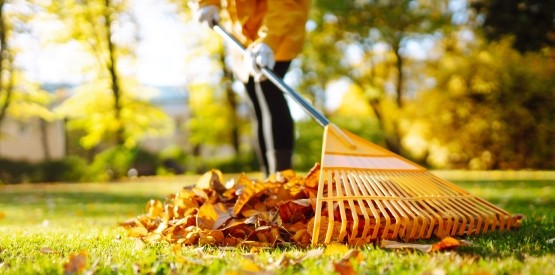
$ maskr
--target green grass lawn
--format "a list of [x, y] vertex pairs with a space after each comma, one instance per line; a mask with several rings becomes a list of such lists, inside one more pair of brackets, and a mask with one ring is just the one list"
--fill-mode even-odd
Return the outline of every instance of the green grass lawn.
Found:
[[[118, 183], [0, 185], [0, 274], [62, 274], [71, 256], [81, 253], [86, 260], [83, 273], [94, 274], [197, 274], [242, 274], [248, 271], [265, 271], [278, 274], [333, 274], [334, 265], [343, 255], [339, 253], [330, 253], [311, 257], [316, 248], [283, 247], [256, 251], [210, 247], [178, 247], [163, 243], [152, 245], [126, 237], [126, 232], [118, 223], [144, 213], [146, 202], [150, 199], [162, 199], [168, 194], [178, 191], [183, 186], [192, 184], [199, 178], [192, 176]], [[386, 250], [372, 244], [361, 248], [362, 260], [354, 265], [356, 272], [362, 274], [374, 273], [405, 274], [423, 273], [435, 274], [555, 274], [555, 178], [552, 173], [535, 172], [523, 177], [513, 173], [480, 173], [439, 173], [471, 193], [488, 200], [513, 214], [521, 213], [526, 216], [521, 229], [508, 232], [498, 232], [465, 237], [473, 246], [460, 247], [453, 251], [426, 253], [409, 250]], [[418, 243], [434, 243], [436, 239], [420, 241]], [[235, 178], [226, 174], [226, 179]]]

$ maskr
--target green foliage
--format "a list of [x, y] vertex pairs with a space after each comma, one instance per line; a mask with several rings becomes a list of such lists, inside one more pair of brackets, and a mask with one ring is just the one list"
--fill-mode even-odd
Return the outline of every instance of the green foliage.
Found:
[[497, 41], [509, 36], [514, 38], [514, 47], [522, 52], [529, 51], [538, 51], [545, 47], [551, 47], [555, 46], [555, 24], [553, 23], [555, 19], [555, 2], [551, 1], [535, 0], [472, 0], [470, 6], [475, 12], [485, 18], [479, 21], [482, 30], [487, 38], [492, 41]]
[[[328, 44], [328, 48], [324, 52], [323, 56], [334, 56], [329, 51], [339, 51], [344, 56], [329, 63], [315, 73], [324, 77], [334, 75], [328, 71], [334, 71], [345, 74], [351, 81], [355, 85], [364, 91], [367, 105], [372, 108], [380, 128], [384, 133], [386, 147], [395, 152], [400, 153], [404, 151], [400, 142], [403, 133], [400, 129], [400, 115], [405, 103], [408, 99], [409, 85], [414, 86], [419, 74], [412, 68], [413, 62], [408, 53], [408, 43], [431, 37], [436, 34], [448, 31], [451, 18], [451, 13], [448, 8], [448, 1], [433, 1], [402, 0], [386, 1], [378, 0], [374, 1], [320, 1], [315, 4], [320, 11], [315, 13], [317, 24], [322, 25], [317, 27], [310, 38], [329, 37], [335, 38], [325, 40]], [[326, 28], [326, 25], [334, 25], [335, 29]], [[308, 78], [309, 83], [315, 82]], [[312, 65], [316, 69], [320, 68]]]
[[92, 163], [88, 166], [85, 176], [86, 180], [103, 182], [110, 181], [126, 177], [132, 168], [136, 170], [138, 176], [153, 175], [160, 164], [157, 156], [153, 154], [137, 148], [130, 149], [124, 146], [117, 146], [107, 149], [96, 155]]
[[83, 159], [77, 157], [71, 156], [61, 160], [54, 160], [37, 163], [33, 163], [25, 161], [19, 161], [0, 159], [0, 183], [9, 183], [7, 184], [24, 183], [53, 182], [77, 182], [82, 180], [85, 173], [86, 163]]
[[232, 157], [222, 158], [208, 158], [204, 159], [205, 164], [204, 167], [210, 168], [216, 168], [224, 173], [234, 173], [251, 172], [258, 171], [258, 167], [259, 165], [255, 153], [251, 152], [252, 153], [242, 153]]
[[70, 156], [61, 160], [51, 161], [44, 162], [39, 165], [39, 171], [38, 175], [36, 182], [79, 182], [83, 180], [83, 176], [87, 168], [87, 164], [85, 160], [81, 158], [74, 156]]
[[296, 136], [293, 160], [293, 165], [297, 171], [307, 171], [314, 166], [314, 164], [321, 161], [323, 131], [322, 127], [312, 120], [304, 120], [295, 122]]
[[[522, 55], [512, 49], [509, 40], [490, 44], [482, 43], [460, 45], [449, 39], [443, 42], [446, 49], [445, 55], [431, 66], [431, 74], [435, 76], [436, 84], [432, 90], [421, 94], [414, 104], [411, 115], [416, 119], [411, 120], [414, 127], [420, 127], [420, 134], [427, 143], [430, 162], [443, 167], [486, 169], [543, 168], [554, 168], [555, 153], [553, 139], [555, 135], [555, 104], [553, 88], [555, 84], [555, 63], [545, 61], [552, 54], [548, 52]], [[423, 123], [429, 126], [422, 127]]]
[[218, 91], [213, 86], [203, 83], [198, 84], [193, 84], [189, 85], [190, 94], [189, 103], [190, 110], [193, 114], [191, 118], [187, 121], [186, 126], [187, 130], [191, 133], [189, 139], [192, 145], [214, 145], [229, 144], [231, 136], [230, 129], [230, 110], [225, 104], [224, 98], [218, 95]]
[[[50, 109], [50, 107], [54, 102], [56, 98], [55, 96], [40, 88], [38, 84], [26, 81], [24, 79], [20, 79], [21, 82], [18, 86], [14, 87], [14, 93], [10, 100], [10, 105], [7, 112], [11, 118], [22, 120], [26, 120], [37, 117], [49, 121], [56, 119], [55, 114]], [[18, 73], [17, 73], [18, 78], [24, 77]]]
[[113, 108], [113, 99], [107, 81], [83, 85], [77, 89], [74, 95], [66, 100], [54, 109], [57, 115], [68, 119], [67, 125], [70, 130], [84, 130], [85, 134], [80, 141], [81, 145], [87, 149], [93, 148], [102, 142], [111, 140], [115, 132], [120, 128], [121, 124], [125, 125], [123, 133], [125, 143], [123, 145], [130, 148], [134, 147], [145, 137], [165, 136], [173, 133], [174, 127], [172, 120], [163, 112], [159, 108], [137, 97], [140, 92], [148, 93], [147, 90], [137, 88], [136, 93], [126, 93], [122, 100], [121, 116], [119, 120], [115, 118], [116, 113]]

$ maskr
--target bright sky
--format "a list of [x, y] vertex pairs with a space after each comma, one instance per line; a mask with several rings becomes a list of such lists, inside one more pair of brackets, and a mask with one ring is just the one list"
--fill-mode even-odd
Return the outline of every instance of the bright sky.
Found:
[[[187, 51], [185, 45], [187, 45], [186, 37], [188, 32], [192, 26], [178, 19], [172, 11], [172, 7], [159, 0], [143, 0], [141, 1], [136, 1], [135, 14], [139, 21], [141, 26], [142, 40], [137, 50], [138, 58], [137, 69], [136, 73], [141, 82], [152, 85], [181, 85], [185, 84], [185, 76], [187, 69], [185, 62]], [[199, 26], [193, 26], [195, 29]]]
[[[187, 33], [200, 26], [193, 24], [187, 24], [175, 16], [172, 11], [173, 7], [163, 1], [151, 0], [134, 1], [134, 14], [140, 26], [140, 41], [136, 49], [137, 59], [135, 64], [122, 63], [126, 71], [137, 76], [142, 83], [150, 85], [181, 85], [185, 84], [186, 65], [184, 61], [187, 53]], [[59, 24], [53, 23], [46, 24], [42, 20], [37, 26], [39, 37], [30, 35], [20, 36], [17, 42], [22, 51], [18, 57], [18, 63], [25, 68], [32, 79], [41, 82], [66, 83], [78, 83], [87, 76], [83, 74], [82, 66], [94, 62], [80, 50], [80, 45], [76, 42], [70, 42], [63, 45], [40, 45], [41, 39], [60, 28]]]

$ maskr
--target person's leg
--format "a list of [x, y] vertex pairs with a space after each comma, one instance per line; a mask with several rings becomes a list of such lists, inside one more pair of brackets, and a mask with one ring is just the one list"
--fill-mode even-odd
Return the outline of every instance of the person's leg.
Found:
[[255, 116], [254, 131], [256, 135], [257, 141], [257, 147], [256, 145], [255, 150], [258, 160], [260, 169], [265, 175], [269, 175], [267, 160], [265, 156], [266, 148], [265, 142], [262, 131], [263, 127], [261, 126], [262, 120], [262, 116], [260, 106], [255, 90], [255, 85], [254, 81], [252, 77], [250, 77], [248, 83], [245, 83], [245, 87], [249, 98], [252, 104]]
[[[261, 166], [264, 165], [266, 169], [264, 172], [267, 176], [275, 172], [292, 168], [292, 157], [294, 142], [294, 123], [285, 97], [281, 90], [268, 80], [257, 82], [251, 79], [247, 85], [247, 91], [253, 103], [257, 120], [257, 132], [259, 144], [260, 156], [262, 159]], [[277, 62], [274, 71], [279, 77], [283, 78], [289, 67], [290, 62]]]

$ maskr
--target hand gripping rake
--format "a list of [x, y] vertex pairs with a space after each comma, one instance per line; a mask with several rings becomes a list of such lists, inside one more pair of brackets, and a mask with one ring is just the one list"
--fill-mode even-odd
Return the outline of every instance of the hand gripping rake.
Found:
[[[519, 227], [520, 217], [512, 216], [507, 212], [484, 200], [472, 195], [455, 185], [434, 175], [422, 167], [406, 159], [357, 136], [336, 126], [268, 68], [262, 68], [262, 73], [285, 93], [292, 97], [314, 120], [324, 127], [324, 134], [314, 221], [312, 229], [312, 244], [335, 242], [346, 242], [355, 244], [366, 243], [380, 239], [400, 239], [407, 240], [429, 238], [433, 235], [440, 237], [482, 233]], [[241, 43], [217, 24], [212, 28], [232, 45], [244, 52], [245, 48]]]

